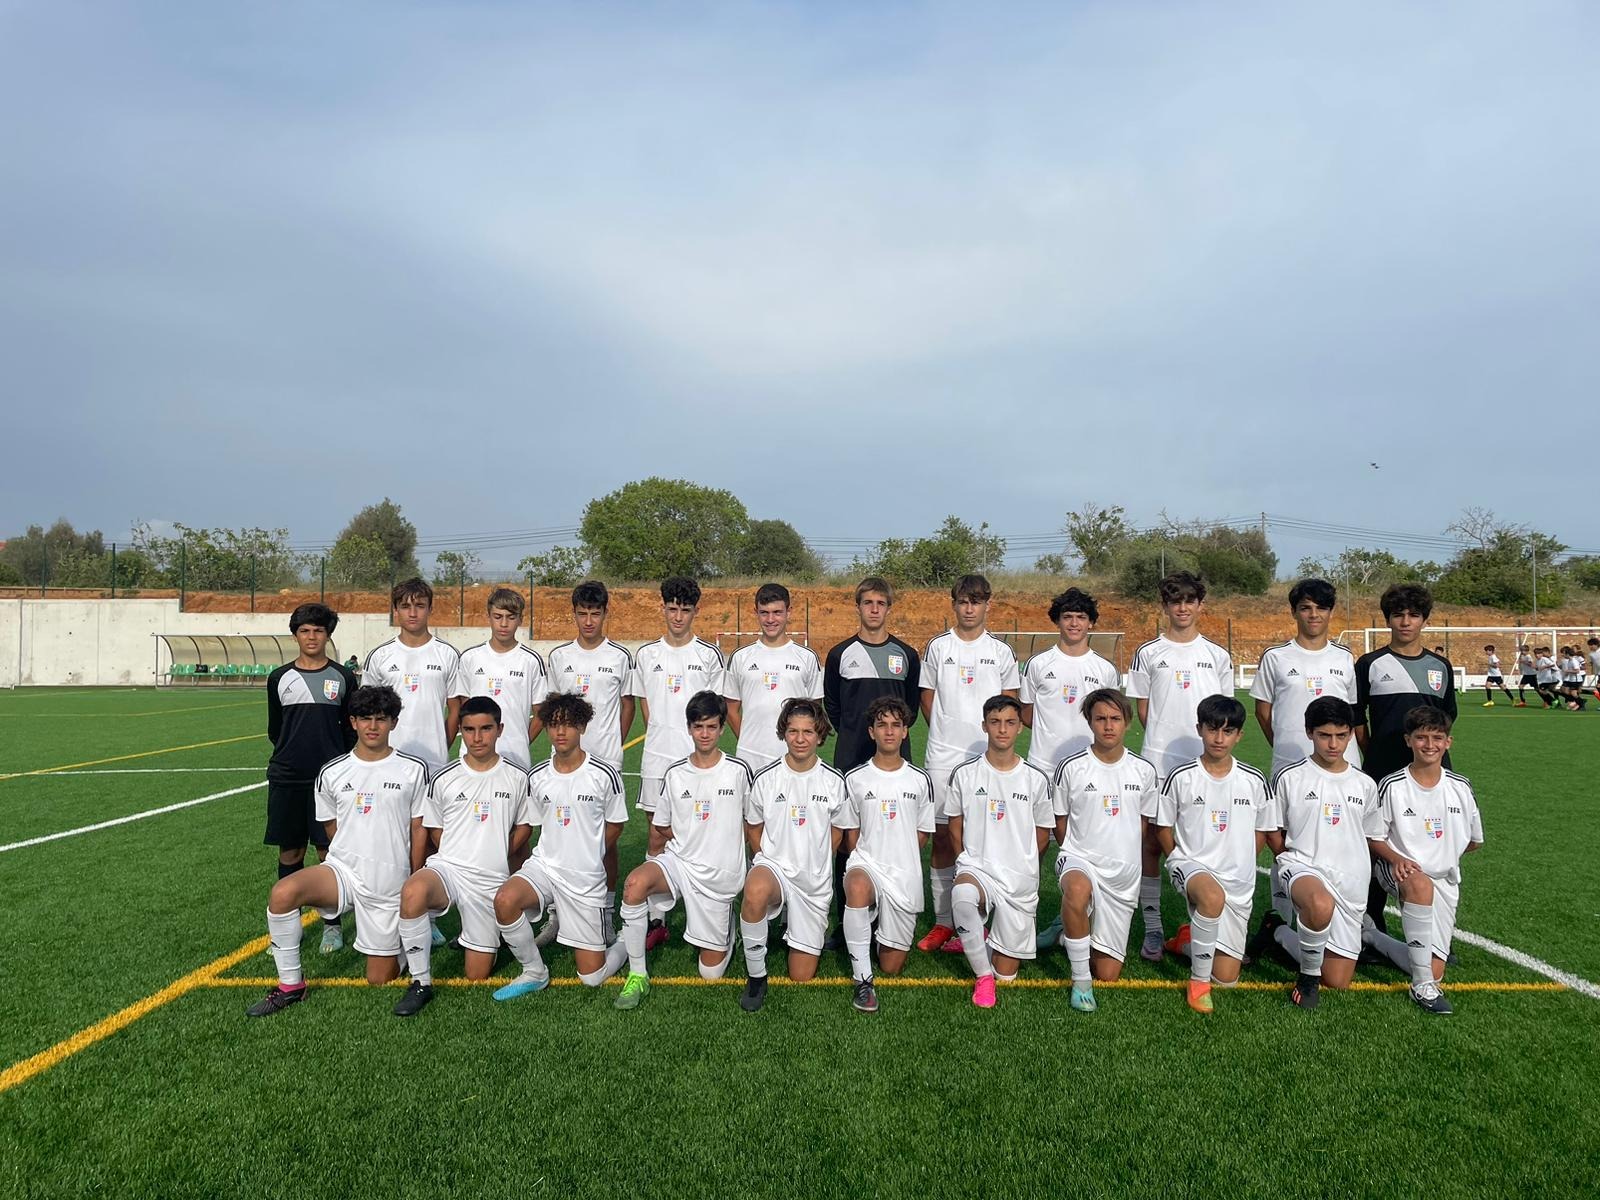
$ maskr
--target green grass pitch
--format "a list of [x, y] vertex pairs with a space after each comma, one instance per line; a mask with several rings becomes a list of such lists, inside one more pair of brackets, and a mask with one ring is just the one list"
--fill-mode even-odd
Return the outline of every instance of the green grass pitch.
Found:
[[[1103, 989], [1097, 1015], [1072, 1014], [1060, 986], [1004, 989], [996, 1011], [974, 1011], [965, 986], [885, 986], [876, 1018], [851, 1011], [844, 961], [824, 960], [828, 984], [775, 987], [764, 1012], [748, 1017], [736, 1005], [742, 958], [726, 986], [659, 986], [637, 1014], [612, 1011], [613, 991], [564, 986], [503, 1006], [482, 987], [447, 987], [416, 1021], [388, 1015], [398, 991], [329, 985], [270, 1021], [242, 1016], [259, 989], [229, 982], [271, 975], [271, 956], [258, 952], [70, 1055], [72, 1037], [261, 936], [276, 854], [260, 844], [265, 791], [255, 790], [77, 836], [0, 852], [0, 1070], [47, 1054], [49, 1065], [0, 1093], [0, 1195], [214, 1196], [227, 1195], [942, 1195], [1594, 1195], [1600, 1157], [1600, 1002], [1573, 990], [1496, 990], [1547, 979], [1465, 943], [1447, 981], [1457, 1015], [1428, 1019], [1395, 990], [1328, 994], [1314, 1015], [1293, 1010], [1281, 992], [1291, 975], [1273, 962], [1246, 969], [1245, 980], [1275, 987], [1219, 993], [1213, 1018], [1191, 1015], [1175, 989]], [[53, 690], [0, 693], [0, 845], [105, 821], [257, 783], [266, 753], [260, 692]], [[1466, 694], [1453, 758], [1476, 785], [1489, 841], [1466, 865], [1459, 925], [1590, 981], [1600, 980], [1600, 884], [1588, 866], [1597, 800], [1592, 780], [1599, 717], [1532, 709], [1484, 708]], [[360, 979], [356, 953], [320, 959], [308, 931], [308, 978]], [[696, 974], [675, 914], [673, 942], [651, 964], [658, 979]], [[963, 958], [912, 954], [909, 976], [965, 983]], [[1125, 975], [1132, 981], [1181, 981], [1181, 961], [1149, 966], [1133, 955]], [[1063, 982], [1067, 964], [1059, 952], [1024, 968], [1023, 980]], [[642, 856], [644, 825], [635, 817], [622, 844], [625, 870]], [[1265, 768], [1269, 749], [1252, 725], [1240, 755]], [[1398, 970], [1363, 966], [1358, 980], [1398, 985]], [[440, 951], [435, 974], [460, 975], [460, 954]], [[569, 950], [547, 955], [557, 977], [575, 974]], [[1166, 919], [1176, 925], [1182, 909], [1168, 888]], [[1056, 903], [1047, 871], [1040, 911]]]

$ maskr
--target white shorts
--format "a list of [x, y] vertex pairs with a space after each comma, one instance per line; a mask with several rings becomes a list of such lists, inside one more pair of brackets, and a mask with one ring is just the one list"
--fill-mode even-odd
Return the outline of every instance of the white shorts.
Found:
[[[1459, 885], [1430, 876], [1434, 891], [1433, 900], [1434, 929], [1432, 953], [1435, 958], [1447, 959], [1450, 954], [1456, 922], [1459, 899]], [[1392, 869], [1386, 861], [1377, 858], [1373, 863], [1374, 878], [1389, 895], [1400, 898], [1399, 889], [1393, 878]]]
[[[1248, 936], [1248, 928], [1253, 904], [1238, 905], [1226, 896], [1224, 887], [1225, 899], [1224, 909], [1220, 916], [1216, 950], [1233, 958], [1242, 960]], [[1189, 879], [1201, 875], [1209, 875], [1222, 888], [1222, 881], [1204, 864], [1172, 855], [1166, 861], [1173, 888], [1187, 899], [1186, 885]]]
[[1132, 920], [1137, 904], [1123, 900], [1106, 890], [1095, 865], [1078, 855], [1064, 850], [1056, 858], [1055, 870], [1058, 884], [1068, 871], [1082, 872], [1092, 884], [1090, 944], [1092, 949], [1121, 961], [1125, 959]]
[[[1274, 866], [1272, 874], [1272, 883], [1275, 894], [1280, 890], [1288, 897], [1292, 908], [1292, 888], [1299, 879], [1310, 878], [1319, 881], [1335, 903], [1328, 937], [1327, 950], [1343, 958], [1354, 960], [1358, 958], [1362, 947], [1361, 934], [1364, 906], [1350, 904], [1330, 879], [1315, 867], [1291, 860]], [[1296, 913], [1295, 924], [1299, 928], [1300, 922]]]
[[869, 919], [874, 922], [876, 938], [880, 947], [893, 950], [908, 951], [913, 944], [918, 913], [901, 907], [886, 897], [881, 881], [872, 866], [861, 863], [853, 853], [846, 865], [846, 876], [851, 871], [860, 871], [871, 880], [874, 892], [874, 901], [869, 907]]
[[400, 910], [398, 891], [391, 897], [379, 897], [363, 890], [352, 869], [338, 860], [329, 860], [322, 864], [333, 870], [338, 882], [338, 899], [336, 908], [319, 910], [324, 918], [333, 919], [352, 911], [355, 915], [356, 935], [354, 941], [355, 950], [363, 954], [377, 956], [398, 956], [401, 952], [399, 929]]
[[663, 783], [663, 776], [642, 775], [641, 784], [636, 804], [636, 808], [640, 811], [652, 813], [656, 810]]
[[936, 826], [947, 826], [949, 821], [947, 805], [952, 798], [949, 777], [957, 763], [950, 767], [938, 769], [930, 767], [926, 769], [933, 781], [932, 787], [935, 819]]
[[1037, 896], [1033, 896], [1031, 904], [1024, 899], [1009, 894], [984, 872], [971, 866], [958, 865], [957, 876], [968, 875], [977, 881], [983, 893], [981, 913], [989, 927], [991, 950], [1011, 958], [1030, 961], [1036, 958], [1037, 932]]
[[573, 948], [604, 952], [607, 948], [604, 909], [576, 893], [562, 887], [551, 877], [537, 857], [530, 857], [515, 874], [533, 887], [540, 900], [538, 907], [530, 913], [531, 919], [537, 923], [548, 910], [557, 909], [560, 914], [556, 939], [559, 944]]
[[444, 909], [430, 911], [430, 917], [437, 918], [443, 916], [453, 907], [459, 911], [461, 922], [460, 945], [465, 949], [492, 954], [499, 950], [500, 938], [494, 907], [494, 897], [499, 885], [485, 890], [457, 868], [435, 857], [424, 864], [423, 869], [432, 871], [442, 880], [449, 901]]
[[733, 902], [716, 899], [703, 892], [684, 870], [677, 855], [669, 851], [664, 851], [653, 860], [661, 869], [672, 891], [673, 902], [683, 904], [686, 920], [684, 938], [688, 943], [704, 949], [732, 951], [733, 942]]
[[815, 956], [821, 954], [826, 937], [828, 912], [831, 904], [831, 877], [828, 882], [829, 892], [826, 900], [805, 891], [785, 876], [784, 872], [766, 855], [759, 853], [751, 861], [751, 868], [764, 867], [778, 881], [781, 896], [776, 904], [770, 906], [766, 915], [769, 920], [786, 911], [784, 940], [791, 950]]

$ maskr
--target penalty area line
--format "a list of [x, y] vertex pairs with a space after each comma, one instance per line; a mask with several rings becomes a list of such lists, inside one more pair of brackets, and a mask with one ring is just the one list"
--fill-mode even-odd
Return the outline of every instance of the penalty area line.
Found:
[[85, 826], [0, 845], [0, 854], [126, 824], [267, 787], [267, 782], [263, 780], [254, 783], [189, 800], [135, 813]]
[[107, 764], [196, 749], [236, 743], [248, 740], [254, 740], [267, 737], [265, 733], [256, 733], [180, 746], [157, 749], [27, 771], [0, 774], [0, 781], [22, 778], [34, 777]]

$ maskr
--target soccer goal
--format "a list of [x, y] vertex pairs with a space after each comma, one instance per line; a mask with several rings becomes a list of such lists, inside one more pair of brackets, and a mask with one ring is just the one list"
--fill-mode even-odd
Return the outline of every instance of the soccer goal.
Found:
[[[1423, 630], [1423, 642], [1428, 649], [1441, 650], [1454, 669], [1458, 688], [1481, 687], [1486, 676], [1487, 661], [1484, 646], [1495, 645], [1504, 677], [1513, 683], [1518, 677], [1517, 652], [1520, 647], [1550, 646], [1553, 651], [1561, 646], [1577, 643], [1586, 657], [1588, 651], [1587, 638], [1598, 635], [1595, 627], [1532, 626], [1494, 627], [1428, 626]], [[1391, 633], [1386, 626], [1343, 631], [1336, 639], [1358, 656], [1387, 644]]]

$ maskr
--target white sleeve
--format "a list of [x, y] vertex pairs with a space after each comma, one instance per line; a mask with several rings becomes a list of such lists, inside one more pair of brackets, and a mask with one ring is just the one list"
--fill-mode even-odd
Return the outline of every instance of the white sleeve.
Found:
[[443, 829], [442, 816], [433, 789], [432, 781], [428, 781], [426, 788], [421, 812], [424, 828]]
[[842, 829], [858, 829], [860, 825], [860, 804], [855, 785], [846, 781], [843, 800], [832, 820], [834, 827]]
[[1216, 694], [1233, 697], [1235, 677], [1231, 658], [1225, 650], [1221, 650], [1218, 656], [1217, 674], [1218, 678], [1218, 686], [1223, 690]]
[[747, 790], [743, 800], [744, 819], [747, 824], [754, 825], [763, 825], [765, 820], [765, 799], [763, 793], [763, 789], [752, 786]]
[[1470, 788], [1466, 788], [1467, 796], [1467, 806], [1469, 810], [1470, 830], [1470, 841], [1481, 844], [1485, 841], [1481, 812], [1476, 802], [1475, 795]]
[[609, 823], [627, 823], [628, 815], [625, 790], [620, 776], [614, 776], [607, 772], [606, 777], [606, 791], [604, 811], [604, 819]]
[[936, 828], [936, 813], [931, 782], [924, 780], [922, 785], [923, 795], [919, 805], [917, 828], [919, 833], [933, 833]]
[[535, 817], [531, 794], [531, 781], [525, 777], [520, 798], [513, 816], [513, 825], [534, 825], [538, 823]]
[[804, 685], [804, 693], [807, 697], [817, 700], [824, 700], [823, 674], [819, 658], [813, 652], [810, 656], [809, 663], [803, 679]]
[[461, 656], [456, 652], [449, 674], [447, 693], [447, 698], [465, 697], [471, 694], [466, 674], [462, 667]]
[[1158, 826], [1175, 827], [1178, 807], [1178, 799], [1175, 793], [1175, 777], [1170, 774], [1161, 791], [1155, 807], [1154, 821]]
[[641, 664], [641, 656], [635, 656], [630, 660], [627, 677], [625, 694], [639, 698], [645, 698], [646, 694], [644, 687], [644, 670]]
[[1255, 793], [1254, 802], [1256, 813], [1256, 832], [1269, 832], [1281, 829], [1280, 806], [1273, 792], [1263, 782], [1257, 782], [1254, 786]]
[[707, 689], [724, 695], [726, 671], [721, 655], [713, 648], [708, 647], [708, 652], [706, 656], [706, 667], [708, 676]]
[[336, 820], [337, 813], [336, 806], [336, 796], [325, 782], [324, 773], [319, 772], [316, 783], [315, 792], [315, 816], [317, 821], [324, 824], [330, 821]]
[[1271, 703], [1275, 700], [1276, 669], [1274, 665], [1275, 661], [1271, 649], [1263, 654], [1250, 690], [1249, 695], [1254, 699]]
[[1033, 801], [1035, 827], [1053, 829], [1055, 822], [1054, 789], [1048, 779], [1041, 775], [1037, 782], [1038, 789]]
[[1014, 651], [1006, 643], [1000, 643], [1005, 649], [1005, 656], [1007, 661], [1002, 673], [1002, 690], [1020, 687], [1020, 681], [1019, 670]]
[[1364, 836], [1371, 840], [1383, 840], [1387, 831], [1387, 824], [1382, 807], [1378, 801], [1376, 788], [1374, 787], [1365, 805], [1362, 826]]
[[1031, 674], [1031, 669], [1034, 659], [1030, 659], [1026, 665], [1020, 671], [1019, 698], [1024, 705], [1032, 705], [1036, 703], [1035, 696], [1035, 690]]
[[1150, 680], [1144, 650], [1137, 651], [1129, 670], [1126, 693], [1129, 698], [1150, 698]]
[[739, 689], [739, 678], [741, 673], [736, 668], [739, 651], [728, 659], [727, 668], [723, 671], [720, 692], [725, 699], [737, 701], [742, 701]]
[[1069, 812], [1069, 790], [1066, 780], [1066, 764], [1062, 763], [1057, 769], [1053, 781], [1053, 811], [1056, 816], [1067, 816]]

